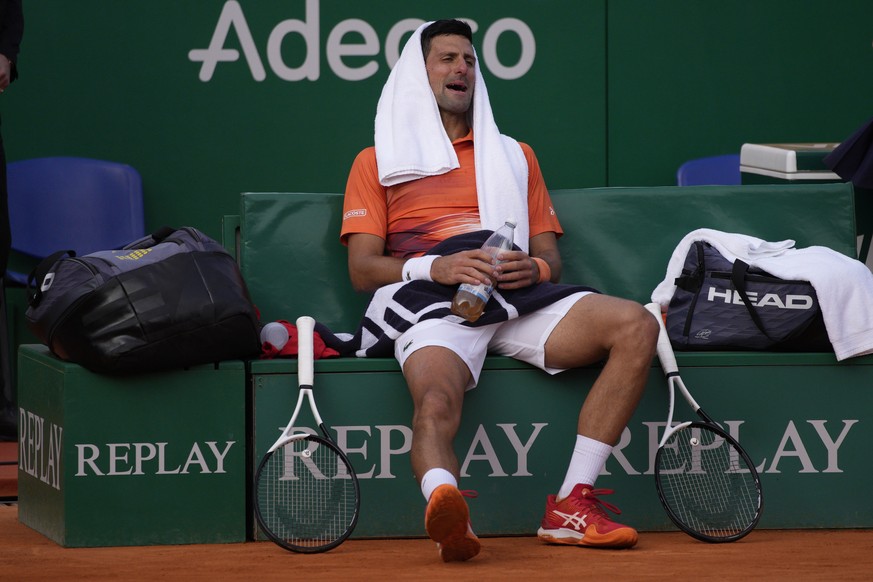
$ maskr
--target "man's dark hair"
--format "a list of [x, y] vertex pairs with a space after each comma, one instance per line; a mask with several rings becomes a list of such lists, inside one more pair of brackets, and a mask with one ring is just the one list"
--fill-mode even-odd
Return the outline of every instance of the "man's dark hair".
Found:
[[456, 19], [443, 19], [434, 22], [423, 30], [421, 34], [421, 42], [422, 52], [426, 60], [430, 49], [432, 39], [436, 36], [445, 35], [459, 35], [465, 37], [472, 43], [472, 32], [471, 28], [466, 22]]

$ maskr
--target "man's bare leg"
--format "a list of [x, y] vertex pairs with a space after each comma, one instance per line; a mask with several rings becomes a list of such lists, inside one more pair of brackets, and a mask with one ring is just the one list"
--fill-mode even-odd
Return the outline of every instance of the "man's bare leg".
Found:
[[538, 531], [539, 538], [549, 543], [606, 548], [627, 548], [637, 544], [638, 534], [634, 528], [613, 521], [603, 509], [609, 509], [619, 514], [619, 509], [598, 498], [612, 491], [593, 488], [594, 482], [638, 404], [644, 390], [654, 354], [659, 330], [658, 323], [644, 307], [636, 303], [603, 295], [589, 295], [577, 302], [554, 330], [546, 344], [546, 362], [548, 366], [563, 368], [577, 367], [606, 359], [604, 366], [581, 407], [578, 421], [576, 441], [564, 481], [558, 493], [547, 498], [545, 515]]
[[579, 415], [578, 434], [612, 445], [616, 443], [641, 399], [654, 355], [659, 331], [658, 323], [642, 305], [628, 300], [601, 295], [590, 295], [577, 302], [552, 332], [546, 344], [545, 360], [548, 366], [563, 368], [575, 368], [606, 359], [605, 365], [584, 402]]
[[[480, 552], [480, 543], [470, 527], [469, 511], [466, 502], [457, 486], [460, 475], [458, 461], [453, 448], [453, 443], [460, 424], [464, 394], [472, 376], [465, 363], [453, 352], [445, 348], [433, 346], [419, 349], [407, 358], [404, 365], [404, 372], [414, 404], [411, 462], [413, 471], [428, 501], [425, 522], [426, 532], [438, 545], [441, 558], [445, 561], [462, 561], [470, 559]], [[436, 480], [436, 485], [428, 480]]]

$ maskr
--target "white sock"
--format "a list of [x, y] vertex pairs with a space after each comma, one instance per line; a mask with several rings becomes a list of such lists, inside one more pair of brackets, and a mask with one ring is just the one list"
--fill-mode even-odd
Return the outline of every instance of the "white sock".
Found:
[[441, 468], [434, 468], [426, 472], [421, 481], [421, 490], [424, 496], [425, 501], [429, 501], [431, 495], [436, 488], [444, 484], [449, 484], [455, 487], [458, 485], [457, 480], [451, 472]]
[[577, 483], [583, 483], [592, 486], [599, 475], [614, 447], [581, 435], [577, 435], [576, 443], [564, 481], [557, 495], [558, 500], [568, 497]]

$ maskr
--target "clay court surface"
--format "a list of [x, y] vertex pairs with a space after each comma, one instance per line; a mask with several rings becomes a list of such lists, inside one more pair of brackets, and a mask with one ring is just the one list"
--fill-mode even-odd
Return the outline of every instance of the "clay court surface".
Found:
[[639, 544], [631, 550], [612, 551], [543, 545], [534, 537], [484, 538], [482, 554], [469, 562], [446, 564], [439, 561], [433, 542], [426, 539], [384, 540], [350, 540], [329, 553], [313, 555], [292, 554], [267, 541], [231, 544], [102, 548], [63, 548], [18, 521], [16, 505], [0, 506], [0, 580], [6, 582], [34, 580], [66, 581], [71, 580], [290, 580], [309, 579], [332, 580], [566, 580], [603, 579], [628, 580], [665, 580], [689, 577], [707, 580], [873, 580], [873, 530], [852, 530], [756, 531], [737, 543], [712, 545], [699, 542], [681, 533], [642, 533]]

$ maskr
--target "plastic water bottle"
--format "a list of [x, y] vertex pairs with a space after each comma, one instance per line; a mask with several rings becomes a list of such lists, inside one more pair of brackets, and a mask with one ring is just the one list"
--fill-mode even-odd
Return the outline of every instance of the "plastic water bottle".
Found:
[[[478, 320], [492, 294], [494, 286], [481, 283], [477, 285], [465, 284], [460, 285], [453, 299], [451, 308], [451, 312], [471, 322]], [[510, 218], [487, 239], [481, 248], [490, 254], [495, 264], [499, 264], [496, 256], [502, 251], [511, 250], [513, 245], [514, 233], [516, 221]]]

